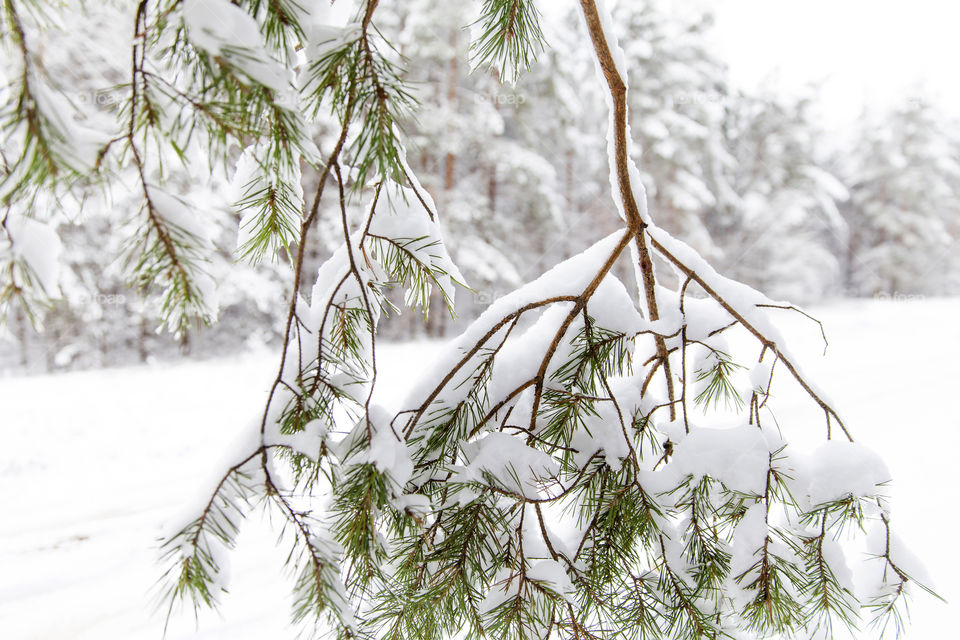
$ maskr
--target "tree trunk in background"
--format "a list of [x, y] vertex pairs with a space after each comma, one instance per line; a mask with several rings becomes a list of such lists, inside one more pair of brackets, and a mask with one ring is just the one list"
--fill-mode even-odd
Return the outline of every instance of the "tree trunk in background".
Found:
[[[447, 101], [448, 113], [455, 113], [457, 97], [458, 61], [456, 54], [457, 42], [457, 31], [451, 31], [449, 43], [454, 53], [449, 62], [448, 71]], [[444, 191], [449, 192], [454, 187], [455, 162], [456, 160], [455, 155], [452, 151], [448, 151], [446, 155], [444, 166]]]
[[141, 363], [146, 363], [149, 354], [147, 347], [147, 338], [149, 334], [149, 327], [146, 317], [141, 316], [139, 323], [139, 328], [137, 340], [137, 347], [139, 359]]
[[43, 342], [45, 363], [47, 372], [53, 372], [56, 367], [56, 354], [60, 347], [60, 331], [55, 323], [49, 330], [45, 337], [46, 338]]
[[571, 241], [574, 235], [570, 228], [576, 220], [576, 216], [586, 214], [586, 212], [578, 211], [575, 201], [574, 192], [574, 167], [575, 157], [573, 149], [568, 149], [565, 154], [564, 179], [564, 198], [567, 205], [567, 209], [564, 213], [564, 221], [567, 226], [567, 230], [562, 241], [562, 251], [561, 258], [566, 259], [572, 256]]
[[859, 288], [855, 281], [855, 268], [854, 266], [858, 249], [858, 237], [855, 229], [851, 229], [847, 239], [843, 260], [843, 292], [845, 296], [854, 296], [859, 294]]
[[426, 335], [433, 338], [441, 338], [445, 335], [447, 327], [447, 317], [446, 310], [442, 295], [435, 289], [432, 293], [430, 299], [430, 306], [428, 319], [426, 325]]
[[[425, 327], [426, 334], [431, 337], [442, 337], [445, 333], [447, 325], [442, 296], [435, 290], [431, 295], [429, 312]], [[451, 30], [449, 41], [453, 54], [448, 64], [448, 76], [446, 97], [448, 114], [453, 114], [456, 109], [457, 97], [458, 59], [456, 54], [457, 46], [457, 30]], [[447, 150], [444, 160], [444, 173], [442, 199], [443, 203], [449, 202], [449, 195], [455, 185], [456, 154], [451, 150]], [[454, 138], [452, 130], [449, 137]]]
[[98, 335], [99, 349], [99, 366], [106, 367], [109, 361], [109, 342], [107, 338], [107, 332], [103, 331]]
[[20, 363], [25, 370], [29, 362], [29, 346], [27, 341], [28, 335], [28, 321], [24, 312], [20, 311], [16, 314], [17, 337], [19, 345]]
[[489, 206], [491, 215], [496, 215], [497, 191], [497, 166], [495, 164], [490, 167], [488, 182], [488, 194]]

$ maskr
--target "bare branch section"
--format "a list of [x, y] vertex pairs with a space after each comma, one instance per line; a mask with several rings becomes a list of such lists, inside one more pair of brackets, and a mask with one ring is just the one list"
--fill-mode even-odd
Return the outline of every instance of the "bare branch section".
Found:
[[[647, 225], [647, 205], [645, 192], [640, 184], [640, 202], [638, 202], [631, 179], [631, 165], [627, 127], [627, 86], [615, 59], [596, 4], [590, 1], [582, 0], [581, 7], [597, 60], [610, 93], [612, 107], [611, 114], [611, 126], [613, 150], [611, 171], [615, 172], [619, 193], [618, 198], [630, 229], [635, 233], [635, 245], [641, 282], [650, 319], [656, 321], [660, 316], [656, 293], [656, 283], [652, 261], [643, 231]], [[656, 338], [657, 354], [664, 372], [670, 400], [674, 400], [673, 379], [665, 341], [661, 338]], [[675, 419], [675, 408], [671, 405], [671, 419]]]

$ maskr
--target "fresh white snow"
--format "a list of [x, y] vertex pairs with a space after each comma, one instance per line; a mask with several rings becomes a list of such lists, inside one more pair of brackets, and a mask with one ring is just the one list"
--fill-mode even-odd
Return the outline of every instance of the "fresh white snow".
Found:
[[[160, 638], [164, 615], [153, 610], [154, 586], [161, 573], [155, 539], [204, 491], [226, 450], [233, 448], [261, 407], [276, 365], [276, 354], [262, 353], [220, 360], [20, 378], [0, 377], [0, 397], [4, 418], [0, 426], [0, 515], [0, 636], [19, 640]], [[785, 311], [770, 314], [809, 374], [831, 393], [858, 443], [882, 456], [893, 478], [891, 511], [898, 539], [924, 563], [940, 594], [953, 603], [960, 597], [960, 590], [948, 579], [960, 569], [960, 561], [946, 551], [953, 542], [953, 510], [943, 505], [954, 485], [953, 471], [960, 438], [960, 419], [952, 404], [960, 379], [955, 363], [960, 359], [960, 300], [920, 301], [844, 302], [812, 310], [826, 325], [831, 347], [824, 358], [818, 327], [805, 318]], [[288, 627], [289, 580], [278, 568], [286, 554], [267, 524], [258, 515], [248, 519], [231, 562], [231, 591], [222, 598], [222, 615], [202, 613], [197, 623], [188, 612], [172, 618], [169, 639], [294, 638], [294, 630]], [[822, 412], [800, 392], [784, 370], [776, 371], [772, 390], [777, 419], [787, 439], [796, 447], [812, 452], [823, 438]], [[415, 381], [409, 365], [427, 370], [430, 358], [441, 354], [439, 343], [413, 343], [381, 346], [377, 402], [395, 408]], [[944, 637], [952, 607], [921, 596], [912, 605], [913, 625], [905, 637], [915, 639]], [[554, 580], [553, 571], [543, 566], [543, 580]]]
[[60, 276], [60, 256], [63, 246], [53, 226], [24, 216], [14, 215], [7, 222], [7, 229], [11, 238], [14, 257], [23, 261], [44, 292], [49, 296], [55, 298], [60, 296], [59, 280]]
[[264, 46], [260, 28], [254, 18], [246, 11], [225, 0], [186, 0], [183, 5], [182, 14], [188, 38], [193, 45], [212, 56], [220, 58], [239, 69], [253, 80], [277, 94], [277, 104], [296, 105], [296, 99], [288, 73], [284, 66], [272, 58]]

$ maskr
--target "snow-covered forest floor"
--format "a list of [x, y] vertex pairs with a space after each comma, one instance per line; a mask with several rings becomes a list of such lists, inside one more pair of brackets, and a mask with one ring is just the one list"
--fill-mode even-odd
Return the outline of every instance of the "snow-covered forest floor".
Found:
[[[151, 608], [153, 589], [161, 571], [155, 542], [164, 524], [205, 491], [211, 476], [222, 470], [209, 462], [220, 458], [262, 406], [266, 387], [275, 371], [276, 355], [264, 352], [217, 360], [18, 378], [0, 378], [0, 404], [3, 408], [0, 460], [0, 637], [12, 640], [48, 639], [93, 640], [160, 638], [164, 616]], [[960, 573], [960, 557], [951, 551], [956, 543], [955, 509], [944, 506], [955, 492], [960, 421], [955, 402], [960, 384], [960, 299], [838, 302], [812, 310], [825, 324], [831, 344], [824, 358], [818, 327], [800, 316], [784, 313], [782, 328], [810, 374], [827, 389], [859, 441], [882, 453], [893, 475], [893, 508], [899, 533], [926, 564], [937, 590], [952, 604], [945, 605], [927, 597], [916, 598], [908, 639], [942, 638], [954, 626], [948, 615], [960, 596], [954, 577]], [[203, 614], [197, 624], [189, 613], [173, 617], [168, 638], [293, 638], [288, 626], [288, 578], [274, 569], [285, 554], [267, 525], [256, 516], [247, 523], [232, 561], [232, 583], [219, 614]], [[435, 342], [386, 345], [378, 356], [380, 401], [395, 405], [413, 379], [410, 373], [440, 347]], [[822, 415], [781, 376], [774, 384], [776, 418], [792, 440], [802, 446], [804, 429], [822, 430]]]

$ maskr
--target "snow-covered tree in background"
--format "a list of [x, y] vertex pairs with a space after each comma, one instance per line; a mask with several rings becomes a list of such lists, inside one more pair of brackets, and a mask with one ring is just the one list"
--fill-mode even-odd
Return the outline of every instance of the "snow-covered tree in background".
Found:
[[[557, 232], [570, 222], [563, 215], [566, 174], [560, 161], [573, 149], [575, 101], [558, 99], [557, 91], [568, 91], [576, 82], [564, 65], [540, 65], [516, 84], [501, 84], [497, 78], [501, 68], [472, 71], [470, 61], [483, 53], [471, 48], [470, 33], [463, 27], [476, 19], [476, 7], [466, 3], [409, 2], [395, 9], [395, 19], [402, 27], [397, 39], [397, 50], [408, 60], [408, 80], [421, 104], [414, 118], [406, 127], [411, 148], [410, 164], [444, 212], [450, 250], [458, 256], [458, 263], [475, 290], [477, 303], [461, 305], [460, 311], [471, 317], [492, 300], [494, 292], [502, 293], [520, 284], [522, 273], [527, 275], [565, 257], [556, 242]], [[429, 321], [434, 333], [443, 320], [444, 314], [435, 308]]]
[[[33, 218], [47, 222], [49, 229], [63, 238], [56, 287], [49, 286], [44, 297], [15, 310], [11, 325], [17, 328], [17, 357], [22, 367], [33, 370], [40, 364], [48, 369], [116, 364], [184, 347], [198, 353], [268, 341], [277, 316], [276, 303], [283, 298], [282, 267], [270, 263], [258, 269], [234, 261], [233, 249], [237, 246], [238, 224], [229, 215], [209, 216], [201, 229], [217, 249], [207, 255], [209, 269], [216, 277], [218, 302], [221, 314], [217, 332], [198, 332], [196, 327], [182, 326], [178, 338], [156, 332], [163, 289], [140, 288], [123, 265], [124, 258], [133, 259], [125, 233], [110, 233], [113, 228], [138, 224], [138, 217], [130, 214], [141, 206], [142, 194], [137, 191], [135, 166], [109, 167], [115, 173], [109, 193], [104, 194], [96, 184], [74, 185], [70, 192], [54, 193], [55, 199], [40, 193], [39, 206], [33, 206]], [[98, 137], [91, 127], [107, 132], [128, 96], [120, 87], [128, 75], [129, 48], [123, 39], [105, 39], [98, 37], [126, 16], [122, 3], [105, 2], [94, 5], [68, 4], [54, 13], [42, 14], [48, 28], [35, 31], [31, 40], [36, 51], [45, 52], [33, 62], [39, 70], [33, 81], [42, 87], [48, 84], [65, 110], [68, 137], [76, 137], [76, 126], [86, 139]], [[167, 183], [195, 206], [228, 212], [233, 201], [242, 198], [243, 186], [230, 187], [231, 175], [207, 169], [192, 176], [189, 167], [168, 163]], [[26, 330], [24, 312], [48, 330], [37, 336]], [[19, 212], [16, 201], [6, 212], [15, 228]], [[38, 5], [25, 4], [29, 24]], [[206, 162], [196, 149], [187, 149], [202, 166]], [[8, 49], [8, 60], [16, 60], [16, 51]], [[14, 92], [18, 83], [12, 82], [4, 90]], [[76, 56], [76, 46], [83, 46], [84, 56]], [[96, 165], [100, 160], [87, 158], [88, 164]], [[5, 293], [16, 295], [14, 287]]]
[[[959, 215], [943, 207], [944, 241], [924, 258], [903, 248], [913, 235], [871, 232], [862, 212], [874, 198], [858, 173], [876, 157], [865, 138], [886, 126], [880, 117], [860, 141], [827, 133], [816, 126], [813, 101], [729, 88], [725, 70], [708, 44], [710, 13], [691, 14], [678, 5], [619, 2], [614, 27], [626, 36], [634, 153], [660, 221], [668, 231], [679, 234], [726, 273], [774, 295], [808, 303], [842, 292], [861, 296], [881, 290], [864, 282], [870, 261], [900, 262], [927, 259], [926, 280], [902, 285], [900, 294], [956, 292], [960, 278], [956, 247]], [[410, 315], [383, 327], [386, 338], [407, 337], [423, 331], [442, 336], [465, 327], [492, 299], [615, 229], [605, 207], [610, 192], [601, 150], [605, 105], [592, 76], [594, 63], [581, 43], [576, 5], [550, 14], [542, 26], [552, 44], [514, 85], [498, 83], [499, 68], [470, 71], [470, 34], [460, 27], [475, 20], [477, 10], [456, 4], [425, 3], [388, 4], [378, 9], [378, 22], [407, 61], [400, 73], [420, 107], [403, 119], [411, 167], [444, 211], [448, 241], [474, 291], [458, 300], [457, 322], [450, 322], [440, 296], [433, 294], [427, 324]], [[0, 335], [0, 366], [30, 369], [83, 368], [172, 355], [185, 348], [199, 356], [280, 339], [283, 264], [233, 262], [233, 248], [246, 243], [248, 227], [226, 217], [213, 217], [206, 230], [218, 252], [209, 256], [219, 298], [218, 322], [210, 328], [181, 327], [181, 338], [155, 331], [163, 290], [138, 290], [118, 260], [122, 247], [116, 236], [102, 245], [93, 227], [137, 222], [130, 210], [140, 201], [134, 165], [118, 170], [127, 188], [105, 200], [94, 187], [82, 193], [84, 209], [69, 220], [87, 222], [78, 229], [51, 217], [55, 233], [74, 237], [65, 247], [58, 273], [60, 299], [35, 300], [25, 308], [50, 330], [39, 334], [29, 331], [30, 317], [14, 310], [7, 335]], [[66, 122], [81, 124], [79, 140], [106, 129], [127, 97], [120, 87], [128, 73], [124, 40], [95, 38], [132, 7], [106, 1], [93, 7], [69, 4], [57, 13], [58, 27], [37, 31], [32, 39], [41, 52], [44, 82], [59, 88], [75, 108]], [[168, 161], [166, 167], [177, 194], [201, 208], [217, 208], [243, 218], [247, 207], [271, 193], [246, 162], [194, 174]], [[340, 233], [337, 213], [321, 203], [315, 239], [305, 250], [305, 269], [312, 270], [336, 250]], [[926, 190], [901, 191], [900, 206], [912, 211], [931, 210]], [[337, 121], [320, 111], [313, 124], [316, 136], [336, 136]], [[947, 189], [947, 201], [960, 189], [946, 164], [937, 190]], [[318, 174], [308, 165], [301, 167], [305, 192], [315, 189]], [[7, 47], [12, 89], [16, 87], [17, 48]], [[856, 185], [859, 197], [844, 202], [844, 221], [836, 216], [836, 204]], [[939, 140], [941, 163], [951, 163], [947, 139]], [[350, 219], [363, 215], [357, 202], [346, 203]], [[192, 147], [187, 150], [194, 165], [204, 161]], [[930, 126], [950, 129], [939, 116]], [[300, 194], [278, 192], [280, 202]], [[826, 150], [840, 161], [826, 164]], [[71, 54], [83, 42], [85, 56]], [[342, 1], [333, 11], [348, 10]]]
[[621, 2], [616, 5], [615, 23], [625, 42], [625, 54], [631, 63], [628, 72], [630, 84], [637, 89], [630, 93], [630, 129], [637, 142], [636, 153], [644, 183], [649, 186], [651, 204], [658, 212], [664, 228], [688, 238], [692, 246], [705, 255], [716, 255], [715, 240], [704, 226], [710, 216], [704, 215], [715, 205], [720, 194], [729, 189], [727, 183], [731, 162], [722, 134], [726, 74], [723, 63], [711, 52], [704, 35], [710, 28], [711, 14], [686, 15], [660, 1]]
[[855, 148], [856, 152], [844, 158], [841, 165], [850, 186], [851, 198], [844, 212], [851, 230], [844, 263], [847, 285], [852, 292], [864, 295], [901, 295], [926, 294], [950, 290], [953, 262], [958, 250], [960, 210], [957, 196], [960, 183], [960, 158], [958, 154], [956, 123], [950, 122], [926, 101], [917, 97], [887, 114], [869, 114], [864, 117]]
[[705, 225], [722, 250], [716, 261], [723, 271], [773, 294], [804, 302], [821, 299], [836, 289], [840, 270], [838, 256], [845, 245], [847, 227], [838, 210], [838, 205], [847, 199], [846, 189], [840, 181], [826, 170], [822, 138], [810, 116], [811, 100], [779, 97], [769, 92], [755, 95], [737, 94], [725, 98], [725, 118], [722, 128], [725, 144], [733, 159], [726, 184], [717, 189], [719, 202], [707, 215]]
[[[238, 226], [237, 258], [254, 268], [272, 260], [289, 267], [282, 352], [264, 411], [252, 421], [222, 474], [162, 543], [169, 612], [179, 603], [216, 606], [226, 586], [226, 563], [245, 515], [265, 509], [280, 521], [293, 579], [293, 621], [342, 638], [704, 638], [794, 635], [831, 638], [835, 625], [858, 626], [862, 608], [877, 624], [899, 626], [919, 566], [891, 531], [891, 513], [884, 494], [889, 474], [875, 455], [853, 441], [850, 431], [780, 339], [769, 315], [793, 308], [718, 274], [698, 253], [654, 224], [629, 134], [628, 63], [602, 1], [581, 0], [581, 43], [596, 59], [597, 82], [609, 105], [607, 147], [614, 232], [494, 302], [452, 343], [400, 408], [377, 404], [377, 331], [382, 316], [395, 311], [388, 292], [401, 290], [404, 306], [425, 308], [436, 291], [451, 310], [462, 278], [443, 239], [440, 209], [410, 167], [402, 128], [416, 108], [392, 30], [377, 24], [378, 0], [360, 1], [349, 21], [337, 22], [325, 2], [307, 7], [284, 0], [141, 0], [127, 23], [110, 26], [133, 43], [123, 101], [108, 129], [76, 134], [77, 118], [46, 79], [33, 35], [45, 27], [39, 3], [3, 0], [4, 40], [18, 66], [4, 101], [4, 308], [25, 308], [57, 293], [58, 219], [68, 210], [64, 194], [97, 182], [108, 192], [130, 174], [139, 203], [129, 225], [110, 230], [127, 238], [125, 270], [140, 287], [159, 292], [161, 322], [174, 333], [216, 318], [217, 245], [210, 229], [230, 219]], [[511, 80], [528, 69], [544, 47], [537, 8], [531, 0], [483, 0], [471, 50], [473, 64]], [[770, 415], [776, 373], [792, 377], [824, 413], [823, 443], [809, 454], [793, 449]], [[182, 196], [179, 172], [211, 174], [236, 167], [242, 193], [234, 214]], [[313, 275], [306, 267], [319, 230], [339, 228], [339, 245]], [[736, 334], [755, 342], [747, 354], [731, 347]], [[626, 284], [614, 275], [623, 264], [633, 277]], [[854, 585], [852, 567], [868, 579]]]

